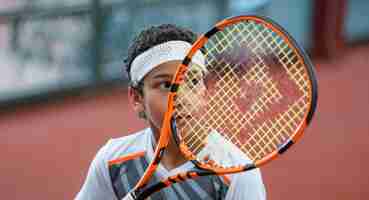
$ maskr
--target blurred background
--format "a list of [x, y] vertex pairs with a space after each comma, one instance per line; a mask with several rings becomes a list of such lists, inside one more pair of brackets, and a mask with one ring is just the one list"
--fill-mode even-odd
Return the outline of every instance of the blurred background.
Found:
[[268, 199], [339, 199], [369, 199], [369, 162], [368, 158], [369, 122], [367, 114], [369, 110], [369, 1], [364, 0], [196, 0], [44, 0], [0, 0], [0, 189], [1, 199], [73, 199], [84, 181], [90, 162], [99, 148], [110, 138], [124, 136], [146, 126], [137, 118], [127, 100], [127, 83], [122, 64], [130, 39], [143, 28], [153, 24], [172, 23], [191, 28], [200, 33], [208, 30], [215, 22], [226, 17], [242, 14], [262, 14], [270, 17], [286, 28], [310, 54], [317, 70], [319, 85], [319, 98], [316, 116], [301, 143], [290, 150], [286, 155], [262, 169]]

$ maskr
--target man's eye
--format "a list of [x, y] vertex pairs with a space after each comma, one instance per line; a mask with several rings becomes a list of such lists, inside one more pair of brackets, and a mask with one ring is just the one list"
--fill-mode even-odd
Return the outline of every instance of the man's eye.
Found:
[[193, 78], [191, 81], [192, 85], [194, 86], [198, 84], [199, 82], [200, 81], [196, 78]]
[[194, 78], [189, 79], [186, 84], [187, 86], [192, 88], [197, 86], [201, 81], [199, 78], [194, 77]]
[[162, 82], [160, 85], [160, 88], [165, 90], [169, 90], [171, 86], [171, 82], [167, 81], [166, 82]]

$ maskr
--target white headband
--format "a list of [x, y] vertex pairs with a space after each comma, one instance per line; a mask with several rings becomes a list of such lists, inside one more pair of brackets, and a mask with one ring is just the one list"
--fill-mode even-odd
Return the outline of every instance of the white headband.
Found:
[[[192, 46], [190, 43], [183, 41], [169, 41], [152, 47], [135, 58], [132, 63], [131, 66], [130, 74], [133, 86], [137, 86], [138, 83], [142, 80], [144, 76], [156, 67], [163, 63], [170, 61], [177, 60], [183, 60]], [[203, 54], [199, 50], [192, 58], [191, 62], [198, 64], [200, 66], [205, 66], [205, 59]]]

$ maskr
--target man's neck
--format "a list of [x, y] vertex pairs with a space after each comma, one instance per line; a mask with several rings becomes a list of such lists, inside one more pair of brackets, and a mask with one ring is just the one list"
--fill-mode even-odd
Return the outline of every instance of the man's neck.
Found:
[[[178, 146], [174, 140], [172, 136], [170, 136], [170, 138], [168, 146], [166, 149], [161, 161], [161, 162], [166, 169], [169, 170], [173, 169], [185, 163], [187, 160], [180, 151]], [[156, 129], [152, 129], [154, 134], [153, 137], [155, 143], [157, 144], [157, 142], [159, 139], [160, 130]], [[155, 145], [153, 147], [155, 150]]]
[[180, 151], [178, 147], [174, 142], [172, 139], [169, 142], [167, 149], [166, 149], [163, 157], [161, 162], [165, 167], [166, 169], [170, 170], [175, 168], [183, 164], [187, 161], [183, 155]]

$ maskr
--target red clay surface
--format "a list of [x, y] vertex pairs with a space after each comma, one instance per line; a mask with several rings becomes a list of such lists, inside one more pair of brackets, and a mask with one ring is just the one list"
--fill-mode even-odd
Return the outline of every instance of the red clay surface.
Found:
[[[144, 126], [136, 117], [128, 104], [125, 90], [114, 90], [104, 95], [68, 98], [63, 102], [20, 107], [11, 112], [0, 114], [0, 156], [1, 160], [0, 171], [0, 183], [1, 199], [46, 199], [60, 200], [72, 199], [78, 191], [86, 175], [89, 163], [98, 149], [102, 145], [111, 137], [117, 137], [126, 135]], [[316, 63], [319, 85], [319, 99], [317, 111], [311, 126], [298, 145], [296, 145], [283, 156], [262, 169], [269, 199], [280, 199], [321, 200], [334, 199], [340, 200], [355, 199], [369, 199], [369, 163], [368, 156], [369, 150], [367, 146], [369, 142], [369, 122], [367, 114], [369, 110], [369, 47], [363, 47], [348, 50], [346, 56], [340, 58], [333, 62], [320, 62]]]

